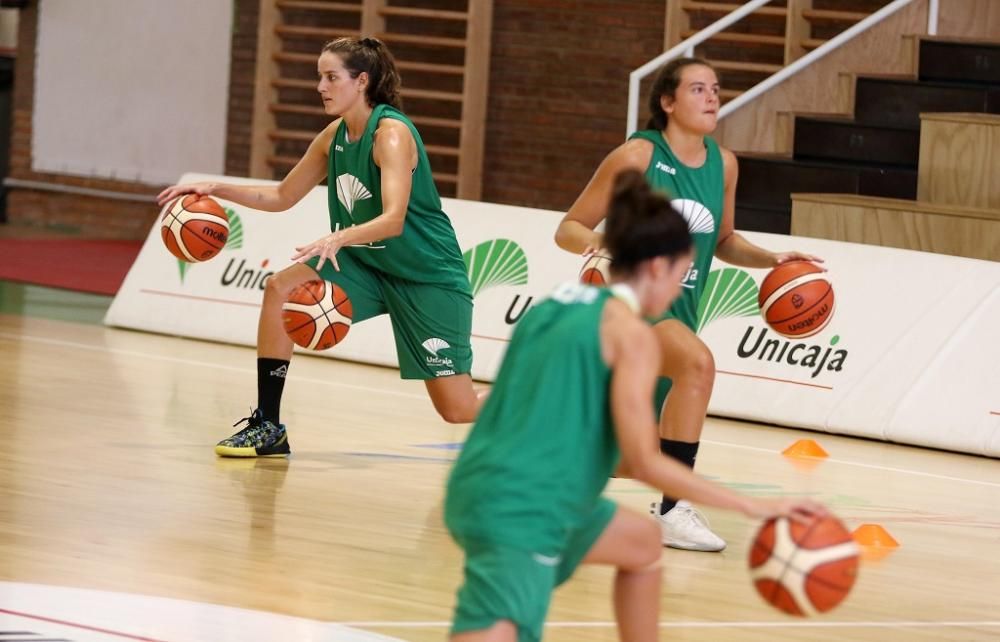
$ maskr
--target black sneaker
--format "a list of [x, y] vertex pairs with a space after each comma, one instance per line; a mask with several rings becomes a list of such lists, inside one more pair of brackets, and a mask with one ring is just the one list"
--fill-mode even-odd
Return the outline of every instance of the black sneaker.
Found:
[[219, 442], [215, 448], [215, 454], [226, 457], [275, 457], [284, 456], [290, 454], [290, 449], [284, 424], [276, 425], [270, 421], [264, 420], [259, 409], [254, 409], [250, 416], [240, 420], [233, 425], [235, 427], [246, 421], [247, 426], [230, 437]]

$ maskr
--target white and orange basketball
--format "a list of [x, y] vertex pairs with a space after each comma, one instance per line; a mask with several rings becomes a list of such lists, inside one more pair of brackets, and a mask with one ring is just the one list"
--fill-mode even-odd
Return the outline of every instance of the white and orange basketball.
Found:
[[765, 278], [759, 290], [758, 301], [762, 315], [767, 323], [775, 332], [790, 338], [804, 338], [818, 333], [830, 322], [834, 309], [834, 292], [827, 274], [823, 269], [808, 261], [794, 260], [777, 265]]
[[344, 339], [351, 326], [353, 312], [351, 303], [346, 293], [336, 284], [322, 280], [316, 279], [304, 283], [293, 289], [282, 306], [282, 315], [285, 331], [295, 344], [305, 348], [315, 350], [324, 350], [335, 345]]
[[161, 224], [161, 237], [168, 250], [180, 260], [190, 262], [201, 262], [212, 258], [225, 247], [229, 234], [229, 225], [228, 216], [223, 208], [212, 198], [196, 194], [188, 194], [177, 199], [169, 205], [164, 213]]
[[750, 573], [757, 591], [769, 604], [786, 613], [799, 616], [815, 615], [830, 610], [844, 600], [855, 582], [859, 561], [859, 550], [851, 535], [840, 521], [830, 514], [801, 524], [785, 518], [771, 519], [764, 523], [754, 539], [749, 556]]
[[606, 253], [595, 253], [587, 258], [580, 272], [580, 279], [581, 283], [597, 287], [605, 286], [610, 283], [610, 273], [611, 257]]

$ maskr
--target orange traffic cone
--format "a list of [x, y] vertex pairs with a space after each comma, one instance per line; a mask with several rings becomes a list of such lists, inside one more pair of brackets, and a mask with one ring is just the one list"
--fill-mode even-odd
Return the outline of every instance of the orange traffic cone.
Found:
[[853, 531], [852, 536], [861, 549], [860, 555], [863, 560], [876, 562], [882, 560], [893, 552], [900, 546], [898, 542], [883, 526], [876, 524], [863, 524]]
[[783, 449], [782, 454], [789, 457], [804, 457], [823, 458], [828, 457], [828, 453], [815, 441], [811, 439], [802, 439], [795, 442], [784, 450]]

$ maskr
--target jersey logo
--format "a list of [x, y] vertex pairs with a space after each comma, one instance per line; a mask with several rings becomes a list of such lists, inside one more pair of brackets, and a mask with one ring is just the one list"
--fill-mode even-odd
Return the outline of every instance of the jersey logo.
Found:
[[697, 201], [686, 199], [673, 199], [670, 203], [673, 208], [684, 217], [692, 234], [703, 233], [715, 233], [715, 221], [711, 212], [702, 204]]
[[372, 194], [358, 178], [350, 174], [345, 173], [337, 177], [336, 184], [338, 199], [353, 219], [353, 211], [355, 204], [359, 201], [372, 198]]
[[664, 172], [670, 175], [676, 175], [677, 172], [675, 168], [665, 164], [661, 161], [657, 161], [655, 165], [656, 169]]

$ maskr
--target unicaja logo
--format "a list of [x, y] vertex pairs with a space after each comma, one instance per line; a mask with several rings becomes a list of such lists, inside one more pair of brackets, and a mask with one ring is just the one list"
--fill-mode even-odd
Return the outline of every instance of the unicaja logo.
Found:
[[837, 372], [842, 371], [848, 355], [848, 350], [834, 348], [840, 341], [838, 334], [832, 337], [827, 348], [820, 345], [792, 341], [776, 335], [769, 336], [767, 328], [760, 328], [753, 339], [755, 327], [748, 326], [737, 349], [737, 356], [743, 359], [755, 358], [761, 361], [784, 363], [793, 366], [808, 368], [811, 370], [810, 377], [815, 378], [824, 370]]
[[423, 348], [435, 358], [438, 358], [438, 352], [443, 349], [449, 348], [451, 346], [441, 338], [430, 338], [422, 343]]
[[[737, 356], [742, 359], [754, 359], [810, 369], [810, 378], [815, 378], [823, 371], [839, 372], [843, 370], [848, 354], [847, 349], [835, 348], [840, 341], [840, 336], [830, 338], [829, 346], [825, 346], [787, 339], [770, 331], [765, 327], [748, 325], [736, 349]], [[723, 268], [711, 272], [706, 282], [704, 293], [699, 303], [697, 333], [717, 319], [732, 317], [759, 317], [758, 296], [759, 287], [750, 274], [742, 270], [734, 268]], [[793, 306], [800, 307], [802, 303], [793, 301]]]
[[336, 187], [338, 199], [347, 211], [349, 215], [353, 214], [354, 207], [356, 202], [372, 198], [372, 194], [364, 184], [356, 177], [350, 174], [345, 173], [337, 177], [336, 183]]
[[516, 242], [508, 239], [496, 239], [478, 244], [463, 254], [464, 259], [473, 295], [476, 296], [482, 290], [502, 285], [524, 285], [528, 283], [528, 264], [526, 254]]
[[[225, 251], [231, 251], [243, 248], [243, 226], [242, 221], [238, 214], [231, 208], [225, 208], [229, 223], [229, 234], [228, 239], [223, 249]], [[178, 264], [181, 282], [183, 283], [187, 272], [194, 264], [184, 261], [178, 260]]]
[[[427, 365], [437, 367], [442, 366], [450, 368], [453, 367], [453, 361], [449, 358], [439, 355], [439, 352], [450, 347], [448, 343], [442, 339], [435, 337], [424, 341], [421, 345], [431, 356], [425, 358]], [[445, 373], [438, 372], [439, 377]]]
[[703, 328], [716, 319], [732, 317], [756, 317], [760, 313], [757, 300], [759, 287], [748, 272], [734, 268], [724, 268], [711, 271], [707, 279], [698, 307], [696, 332], [700, 332]]

